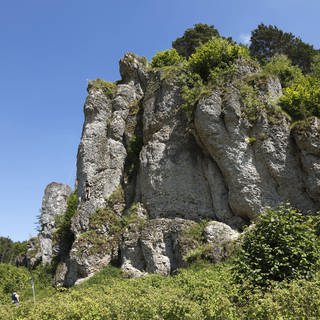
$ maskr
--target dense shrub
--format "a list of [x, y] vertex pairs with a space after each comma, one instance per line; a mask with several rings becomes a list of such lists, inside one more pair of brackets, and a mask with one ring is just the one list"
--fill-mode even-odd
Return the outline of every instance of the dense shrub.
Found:
[[208, 81], [211, 74], [213, 73], [217, 73], [217, 69], [220, 72], [226, 69], [231, 67], [240, 56], [248, 57], [248, 51], [246, 48], [232, 43], [226, 39], [220, 38], [214, 38], [205, 44], [198, 48], [195, 53], [190, 56], [189, 61], [189, 65], [191, 70], [196, 73], [199, 74], [204, 81]]
[[193, 28], [190, 28], [185, 31], [182, 37], [177, 38], [176, 40], [172, 42], [172, 47], [182, 56], [186, 58], [190, 57], [195, 51], [199, 46], [204, 44], [214, 37], [218, 37], [219, 33], [217, 29], [214, 28], [214, 26], [210, 26], [206, 24], [195, 24]]
[[271, 281], [279, 281], [288, 280], [296, 278], [311, 278], [317, 266], [319, 258], [319, 247], [317, 237], [311, 219], [300, 212], [288, 206], [281, 206], [276, 209], [269, 209], [264, 213], [260, 215], [256, 222], [243, 236], [242, 245], [235, 264], [235, 278], [238, 283], [247, 283], [254, 286], [268, 286]]
[[19, 291], [25, 289], [28, 284], [28, 281], [30, 277], [27, 269], [23, 268], [18, 268], [8, 264], [0, 264], [0, 298], [2, 301], [7, 298], [5, 298], [6, 295], [8, 300], [8, 294], [9, 294], [13, 292], [14, 290]]
[[184, 60], [178, 53], [175, 49], [170, 49], [165, 51], [157, 52], [157, 53], [151, 60], [151, 66], [154, 67], [160, 67], [171, 66], [176, 65], [180, 63]]
[[284, 110], [295, 120], [301, 120], [311, 116], [320, 116], [320, 79], [312, 76], [304, 76], [297, 79], [288, 87], [283, 90], [283, 95], [280, 99], [280, 104], [283, 110]]
[[294, 81], [296, 81], [302, 77], [302, 73], [300, 68], [296, 66], [293, 66], [290, 60], [287, 56], [283, 55], [276, 55], [272, 57], [271, 57], [269, 62], [263, 67], [263, 73], [267, 75], [272, 75], [278, 77], [281, 83], [282, 87], [288, 87]]
[[320, 290], [319, 275], [312, 280], [298, 280], [290, 282], [273, 283], [267, 292], [257, 291], [246, 297], [241, 297], [242, 292], [232, 281], [232, 276], [230, 264], [220, 264], [214, 265], [199, 262], [190, 268], [182, 270], [175, 276], [165, 277], [158, 275], [151, 275], [138, 279], [125, 279], [119, 269], [108, 267], [77, 287], [63, 290], [37, 290], [36, 304], [33, 304], [31, 295], [23, 297], [19, 308], [10, 306], [10, 294], [7, 295], [7, 300], [0, 301], [0, 319], [35, 320], [71, 320], [144, 319], [177, 319], [181, 320], [190, 319], [208, 320], [217, 319], [239, 320], [244, 319], [297, 319], [297, 314], [299, 319], [318, 319], [320, 315], [319, 301], [320, 297]]
[[320, 307], [319, 303], [320, 295], [320, 289], [319, 274], [317, 278], [311, 281], [303, 280], [295, 280], [289, 283], [286, 282], [274, 284], [272, 288], [263, 294], [260, 291], [250, 295], [248, 303], [239, 309], [241, 317], [241, 319], [292, 319], [320, 319]]

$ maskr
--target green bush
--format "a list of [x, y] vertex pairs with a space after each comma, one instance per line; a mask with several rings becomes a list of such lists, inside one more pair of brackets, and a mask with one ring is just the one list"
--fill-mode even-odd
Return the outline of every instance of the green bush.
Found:
[[272, 75], [278, 77], [281, 83], [282, 87], [288, 87], [293, 81], [302, 77], [302, 72], [300, 68], [296, 66], [293, 66], [287, 56], [283, 55], [276, 55], [272, 57], [271, 57], [270, 61], [263, 67], [263, 73], [267, 75]]
[[176, 65], [184, 61], [184, 60], [178, 53], [175, 49], [169, 49], [164, 51], [158, 52], [156, 54], [151, 60], [151, 66], [155, 68], [159, 68], [167, 66], [171, 66]]
[[283, 90], [283, 96], [280, 97], [279, 103], [283, 110], [284, 110], [291, 116], [293, 120], [302, 120], [308, 117], [313, 116], [320, 117], [320, 79], [312, 76], [304, 76], [299, 78], [295, 81], [288, 87]]
[[19, 293], [27, 287], [29, 283], [30, 276], [26, 268], [18, 268], [13, 266], [9, 264], [0, 264], [0, 302], [11, 301], [11, 293], [14, 291], [19, 291]]
[[241, 318], [248, 319], [310, 319], [320, 319], [320, 308], [319, 304], [320, 294], [320, 287], [319, 276], [317, 279], [311, 281], [303, 280], [295, 280], [289, 283], [286, 282], [274, 284], [272, 288], [265, 293], [258, 292], [250, 295], [249, 302], [240, 309]]
[[219, 70], [220, 72], [227, 69], [232, 67], [232, 66], [240, 56], [248, 57], [249, 56], [247, 48], [232, 43], [228, 40], [223, 38], [214, 38], [209, 41], [197, 49], [195, 53], [191, 55], [188, 61], [190, 69], [195, 73], [199, 74], [204, 81], [208, 81], [211, 73], [215, 74], [215, 71]]
[[199, 100], [204, 87], [203, 82], [201, 78], [198, 74], [193, 73], [189, 70], [185, 70], [179, 77], [181, 89], [181, 93], [182, 103], [181, 108], [185, 113], [189, 121], [192, 121], [194, 117], [195, 106]]
[[255, 224], [249, 229], [245, 233], [242, 240], [242, 245], [235, 263], [234, 269], [236, 282], [243, 284], [247, 283], [254, 286], [267, 286], [273, 281], [277, 281], [290, 280], [296, 278], [311, 278], [318, 264], [319, 256], [319, 249], [318, 240], [310, 217], [305, 216], [299, 211], [288, 206], [281, 206], [276, 209], [269, 209], [259, 216]]

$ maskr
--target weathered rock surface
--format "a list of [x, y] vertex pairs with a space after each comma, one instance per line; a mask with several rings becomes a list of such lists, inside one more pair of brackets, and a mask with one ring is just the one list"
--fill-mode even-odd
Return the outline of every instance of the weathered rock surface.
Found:
[[59, 248], [53, 248], [59, 245], [53, 243], [53, 234], [56, 229], [56, 224], [57, 216], [64, 214], [66, 210], [67, 206], [67, 200], [70, 194], [71, 194], [71, 190], [69, 186], [61, 183], [52, 182], [46, 187], [42, 202], [40, 221], [41, 229], [39, 235], [39, 239], [41, 251], [42, 261], [43, 264], [50, 264], [54, 253], [56, 254], [59, 252]]
[[240, 233], [234, 230], [229, 226], [223, 223], [216, 221], [210, 221], [204, 229], [204, 236], [207, 243], [209, 243], [211, 248], [210, 253], [210, 260], [215, 261], [213, 262], [218, 262], [231, 255], [233, 251], [235, 245], [235, 241], [240, 237]]
[[[72, 221], [72, 228], [75, 238], [69, 256], [57, 273], [58, 282], [70, 285], [88, 277], [110, 263], [118, 264], [130, 275], [134, 277], [150, 272], [169, 274], [185, 264], [182, 238], [187, 230], [203, 219], [210, 221], [203, 232], [206, 240], [205, 246], [210, 248], [211, 261], [219, 261], [227, 256], [239, 234], [236, 230], [269, 206], [276, 206], [282, 202], [289, 202], [300, 209], [316, 211], [320, 209], [320, 150], [319, 119], [313, 119], [303, 129], [291, 128], [290, 122], [284, 114], [274, 108], [272, 104], [282, 93], [280, 83], [276, 78], [267, 77], [256, 87], [258, 100], [265, 106], [255, 114], [246, 103], [237, 84], [229, 81], [223, 89], [211, 88], [196, 105], [194, 120], [191, 124], [182, 110], [181, 84], [172, 71], [149, 69], [143, 59], [128, 53], [120, 62], [121, 80], [111, 86], [114, 90], [108, 91], [93, 82], [89, 84], [88, 95], [84, 108], [85, 120], [78, 152], [77, 175], [79, 203], [77, 212]], [[240, 81], [257, 72], [256, 67], [248, 65], [245, 61], [239, 61], [237, 76]], [[135, 221], [130, 220], [131, 208], [137, 203]]]
[[[280, 118], [279, 123], [274, 124], [269, 121], [267, 114], [262, 113], [255, 123], [249, 123], [243, 115], [239, 92], [232, 87], [226, 97], [219, 92], [214, 92], [208, 97], [199, 102], [196, 110], [195, 119], [196, 133], [208, 152], [216, 162], [221, 171], [228, 189], [228, 201], [233, 213], [246, 219], [251, 219], [267, 206], [275, 206], [282, 202], [289, 202], [293, 205], [304, 210], [314, 210], [319, 207], [306, 191], [304, 180], [305, 173], [299, 160], [299, 151], [292, 137], [289, 124], [284, 115]], [[250, 138], [254, 140], [250, 144]]]
[[143, 271], [154, 273], [159, 273], [164, 275], [168, 275], [183, 265], [183, 259], [179, 245], [179, 237], [184, 230], [192, 225], [193, 221], [177, 218], [173, 219], [161, 218], [144, 221], [146, 222], [141, 226], [134, 224], [130, 226], [124, 236], [122, 251], [122, 269], [133, 276], [141, 276]]

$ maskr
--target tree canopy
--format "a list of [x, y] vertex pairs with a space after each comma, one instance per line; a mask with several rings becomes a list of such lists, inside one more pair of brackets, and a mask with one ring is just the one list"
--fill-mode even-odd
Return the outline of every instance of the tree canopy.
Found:
[[294, 65], [298, 65], [304, 72], [309, 72], [310, 70], [313, 57], [318, 51], [311, 45], [304, 42], [299, 38], [290, 33], [285, 32], [272, 25], [267, 26], [262, 23], [256, 29], [252, 31], [251, 38], [251, 43], [249, 49], [252, 56], [256, 57], [259, 62], [264, 64], [270, 60], [272, 56], [279, 54], [283, 54], [287, 55]]
[[0, 237], [0, 263], [15, 263], [16, 257], [21, 253], [22, 253], [26, 252], [27, 248], [27, 246], [26, 242], [14, 242], [9, 238], [4, 237]]
[[195, 52], [196, 48], [203, 44], [207, 42], [214, 37], [218, 37], [219, 33], [217, 29], [213, 26], [214, 25], [210, 26], [206, 24], [198, 23], [200, 24], [195, 24], [193, 28], [189, 28], [184, 32], [183, 36], [178, 38], [172, 42], [172, 46], [182, 57], [188, 58], [191, 54]]

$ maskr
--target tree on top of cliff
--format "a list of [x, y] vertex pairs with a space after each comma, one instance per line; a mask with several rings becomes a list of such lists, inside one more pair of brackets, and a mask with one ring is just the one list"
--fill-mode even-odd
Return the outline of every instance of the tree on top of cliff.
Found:
[[207, 42], [214, 37], [218, 37], [219, 33], [217, 29], [214, 28], [214, 26], [210, 26], [206, 24], [199, 23], [195, 24], [193, 28], [189, 28], [184, 32], [183, 36], [178, 38], [172, 42], [172, 46], [182, 57], [188, 58], [191, 54], [195, 52], [196, 48], [203, 44]]
[[271, 57], [277, 54], [283, 54], [287, 55], [294, 65], [298, 66], [305, 72], [309, 73], [313, 57], [318, 51], [314, 49], [314, 47], [304, 42], [299, 38], [290, 33], [285, 32], [272, 25], [267, 26], [262, 23], [251, 33], [251, 43], [249, 49], [251, 55], [257, 58], [260, 63], [265, 63], [269, 61]]

